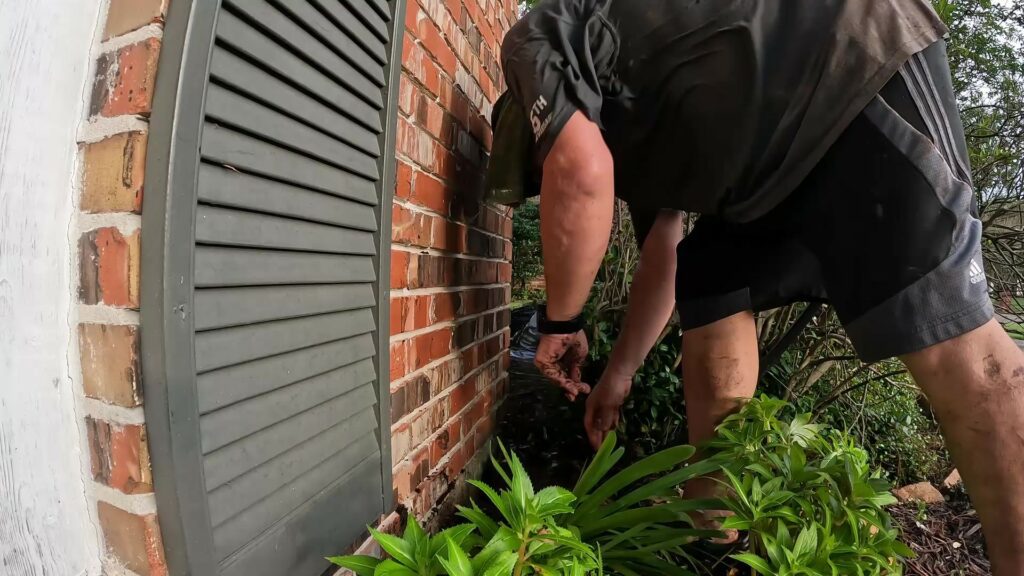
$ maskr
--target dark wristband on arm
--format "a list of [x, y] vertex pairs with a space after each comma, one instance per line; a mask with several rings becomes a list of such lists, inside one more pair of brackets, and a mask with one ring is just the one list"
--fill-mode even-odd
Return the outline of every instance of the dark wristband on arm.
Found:
[[538, 305], [537, 328], [539, 333], [545, 335], [556, 335], [575, 334], [585, 327], [584, 320], [582, 314], [565, 321], [554, 321], [547, 318], [546, 309], [546, 305]]

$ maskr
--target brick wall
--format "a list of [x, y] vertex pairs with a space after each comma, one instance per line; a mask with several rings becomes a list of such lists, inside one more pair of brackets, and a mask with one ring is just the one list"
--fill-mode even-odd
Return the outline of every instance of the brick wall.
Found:
[[167, 0], [111, 0], [103, 23], [89, 105], [88, 120], [80, 132], [82, 167], [77, 201], [78, 277], [77, 341], [81, 367], [81, 402], [91, 467], [91, 478], [86, 478], [86, 492], [102, 535], [105, 574], [166, 575], [167, 571], [156, 510], [144, 419], [139, 353], [139, 244], [148, 123]]
[[390, 352], [392, 447], [396, 503], [430, 523], [446, 514], [464, 490], [464, 479], [480, 473], [493, 425], [493, 413], [507, 387], [511, 218], [506, 211], [483, 206], [472, 200], [482, 181], [485, 156], [492, 139], [488, 120], [492, 106], [504, 84], [498, 65], [500, 41], [517, 15], [515, 0], [407, 0], [397, 133], [397, 178], [392, 222]]

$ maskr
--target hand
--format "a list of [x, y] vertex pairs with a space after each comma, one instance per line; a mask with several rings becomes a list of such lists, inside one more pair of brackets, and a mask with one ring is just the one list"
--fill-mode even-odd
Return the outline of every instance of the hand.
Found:
[[587, 340], [583, 330], [574, 334], [556, 335], [541, 335], [538, 345], [535, 358], [535, 364], [542, 374], [561, 387], [569, 400], [574, 402], [579, 393], [588, 394], [591, 388], [581, 381], [581, 369], [589, 350]]
[[604, 373], [600, 381], [587, 400], [585, 420], [585, 427], [591, 444], [595, 450], [599, 449], [609, 432], [615, 429], [618, 425], [621, 407], [631, 390], [632, 374], [623, 374], [609, 367]]

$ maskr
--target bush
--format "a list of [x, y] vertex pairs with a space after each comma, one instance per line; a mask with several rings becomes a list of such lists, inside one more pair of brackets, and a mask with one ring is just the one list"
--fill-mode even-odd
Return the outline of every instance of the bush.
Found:
[[896, 502], [878, 471], [871, 473], [867, 454], [848, 434], [810, 423], [810, 414], [796, 414], [792, 404], [761, 396], [724, 421], [710, 447], [715, 453], [711, 460], [720, 463], [732, 494], [724, 500], [734, 515], [726, 519], [722, 528], [750, 531], [750, 551], [733, 557], [764, 575], [816, 574], [903, 574], [900, 560], [914, 555], [898, 538], [898, 533], [884, 507]]
[[537, 299], [539, 295], [529, 291], [529, 283], [543, 274], [543, 266], [541, 248], [539, 203], [528, 201], [516, 208], [513, 213], [512, 291], [512, 301], [531, 300]]
[[[810, 424], [807, 414], [783, 421], [782, 414], [796, 411], [784, 402], [760, 397], [721, 424], [718, 438], [710, 444], [711, 457], [687, 465], [697, 451], [691, 446], [670, 447], [618, 471], [624, 452], [611, 433], [572, 490], [554, 485], [537, 491], [517, 456], [502, 449], [506, 465], [493, 463], [506, 486], [499, 491], [481, 482], [472, 482], [497, 510], [492, 516], [475, 503], [459, 509], [466, 522], [430, 538], [411, 516], [402, 538], [370, 530], [389, 558], [383, 560], [367, 556], [343, 556], [328, 559], [363, 576], [517, 576], [537, 574], [575, 576], [609, 573], [633, 576], [686, 576], [695, 565], [687, 549], [697, 538], [720, 534], [694, 528], [689, 514], [705, 510], [733, 510], [723, 527], [750, 531], [751, 551], [733, 557], [763, 574], [902, 574], [900, 559], [909, 556], [883, 507], [894, 501], [884, 481], [869, 472], [866, 455], [847, 435]], [[726, 499], [683, 500], [676, 487], [691, 479], [721, 472], [734, 490]]]

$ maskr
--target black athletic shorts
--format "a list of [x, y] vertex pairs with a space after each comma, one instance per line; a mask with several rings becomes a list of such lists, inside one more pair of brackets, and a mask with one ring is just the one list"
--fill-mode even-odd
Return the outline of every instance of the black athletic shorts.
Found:
[[[978, 219], [962, 125], [958, 114], [943, 42], [939, 42], [911, 58], [834, 143], [803, 183], [780, 205], [758, 220], [738, 225], [702, 215], [678, 248], [677, 301], [684, 330], [706, 325], [744, 310], [762, 311], [797, 301], [828, 301], [833, 306], [863, 361], [872, 361], [913, 352], [975, 329], [993, 317], [981, 255], [982, 225]], [[634, 222], [641, 243], [653, 221], [654, 213], [634, 210]]]

